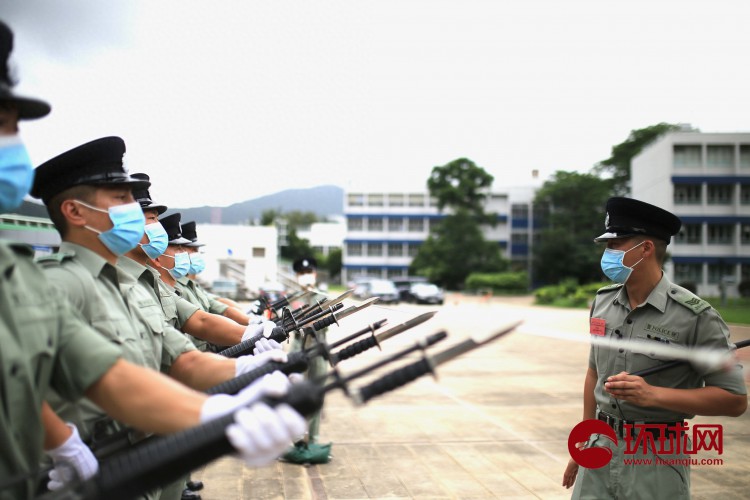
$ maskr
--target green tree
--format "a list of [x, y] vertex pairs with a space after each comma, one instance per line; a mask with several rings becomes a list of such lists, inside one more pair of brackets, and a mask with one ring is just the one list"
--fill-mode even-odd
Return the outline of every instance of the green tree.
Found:
[[287, 245], [281, 247], [280, 252], [282, 258], [292, 260], [306, 256], [313, 256], [314, 252], [308, 240], [299, 237], [295, 228], [289, 228], [287, 235]]
[[501, 272], [508, 269], [508, 261], [501, 256], [499, 244], [485, 240], [481, 228], [474, 215], [461, 208], [457, 213], [448, 216], [435, 226], [433, 234], [422, 244], [410, 267], [410, 274], [425, 276], [430, 280], [449, 289], [461, 289], [466, 277], [473, 272]]
[[626, 196], [630, 190], [630, 172], [631, 160], [650, 144], [662, 135], [668, 132], [678, 130], [686, 130], [685, 126], [662, 122], [651, 126], [631, 131], [629, 137], [623, 142], [612, 147], [611, 156], [594, 166], [593, 172], [597, 174], [605, 173], [611, 175], [613, 183], [612, 188], [612, 194], [618, 196]]
[[535, 209], [542, 213], [543, 225], [538, 242], [534, 246], [534, 283], [556, 283], [566, 278], [572, 278], [581, 283], [601, 281], [602, 277], [599, 264], [602, 248], [592, 242], [593, 238], [604, 232], [604, 207], [611, 194], [613, 180], [600, 178], [593, 174], [558, 171], [542, 187], [535, 195]]
[[331, 280], [337, 280], [341, 273], [342, 267], [342, 249], [340, 248], [330, 249], [328, 256], [325, 260], [325, 266], [330, 276]]
[[445, 165], [434, 167], [428, 180], [427, 185], [430, 193], [437, 201], [438, 207], [442, 212], [447, 206], [455, 210], [463, 209], [477, 217], [480, 221], [494, 224], [496, 220], [495, 214], [486, 214], [484, 209], [488, 194], [493, 181], [493, 176], [467, 158], [459, 158]]

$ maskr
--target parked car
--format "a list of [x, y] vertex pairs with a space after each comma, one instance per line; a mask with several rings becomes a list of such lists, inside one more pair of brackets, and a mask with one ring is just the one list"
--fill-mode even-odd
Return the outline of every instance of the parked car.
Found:
[[406, 301], [424, 304], [438, 304], [442, 305], [444, 302], [444, 297], [443, 290], [436, 285], [431, 283], [414, 283], [408, 288]]
[[361, 299], [367, 299], [373, 297], [379, 297], [379, 303], [384, 304], [398, 304], [400, 300], [400, 296], [394, 283], [390, 280], [378, 279], [372, 279], [368, 281], [360, 283], [355, 289], [354, 296]]
[[407, 301], [409, 296], [409, 290], [412, 284], [417, 283], [425, 283], [428, 281], [426, 277], [418, 276], [401, 276], [403, 277], [394, 278], [393, 281], [397, 288], [399, 292], [401, 300]]

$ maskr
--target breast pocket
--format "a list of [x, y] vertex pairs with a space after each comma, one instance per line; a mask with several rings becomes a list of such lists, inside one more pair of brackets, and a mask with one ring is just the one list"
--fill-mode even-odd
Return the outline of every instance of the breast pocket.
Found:
[[[593, 346], [597, 368], [600, 374], [605, 373], [611, 376], [611, 370], [609, 367], [610, 362], [614, 362], [614, 358], [612, 354], [612, 349], [605, 346]], [[607, 327], [605, 330], [605, 337], [591, 335], [593, 336], [591, 338], [611, 340], [614, 336], [614, 328]]]
[[[666, 339], [656, 336], [644, 334], [640, 334], [634, 338], [646, 347], [639, 347], [632, 352], [629, 373], [636, 374], [645, 370], [655, 369], [674, 361], [674, 357], [668, 356], [655, 350], [650, 351], [647, 346], [652, 343], [656, 347], [661, 347], [667, 345], [672, 345], [679, 348], [680, 344], [672, 342]], [[667, 370], [662, 370], [655, 373], [643, 376], [647, 382], [653, 385], [662, 385], [663, 375], [674, 368]]]
[[21, 306], [18, 312], [20, 332], [24, 352], [28, 354], [30, 362], [30, 368], [33, 372], [37, 387], [44, 387], [48, 385], [56, 351], [58, 347], [57, 320], [49, 310], [40, 305]]

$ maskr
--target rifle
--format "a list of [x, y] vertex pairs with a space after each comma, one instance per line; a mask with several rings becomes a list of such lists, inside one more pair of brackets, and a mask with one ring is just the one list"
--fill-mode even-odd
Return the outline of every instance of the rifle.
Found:
[[279, 326], [275, 327], [268, 337], [261, 333], [251, 338], [219, 352], [219, 355], [233, 358], [252, 353], [256, 343], [263, 338], [268, 338], [280, 343], [288, 339], [290, 333], [312, 323], [312, 331], [318, 331], [333, 324], [338, 324], [338, 320], [344, 318], [368, 307], [377, 301], [377, 298], [371, 298], [359, 305], [351, 306], [337, 314], [332, 314], [344, 307], [340, 301], [333, 303], [325, 310], [309, 314], [297, 320], [289, 310], [285, 309]]
[[[689, 363], [688, 361], [682, 360], [673, 360], [663, 364], [630, 373], [632, 375], [643, 377], [679, 366], [681, 366]], [[738, 349], [746, 347], [750, 344], [750, 339], [746, 340], [740, 341], [735, 344], [735, 348]]]
[[[112, 500], [129, 498], [174, 480], [182, 475], [223, 455], [234, 451], [226, 437], [224, 429], [234, 421], [234, 415], [227, 415], [213, 421], [170, 436], [159, 438], [101, 464], [99, 473], [89, 480], [75, 486], [74, 492], [79, 498], [88, 499], [105, 498]], [[292, 385], [288, 393], [282, 398], [263, 398], [263, 402], [270, 405], [287, 403], [304, 416], [312, 414], [322, 407], [325, 393], [340, 387], [347, 394], [353, 394], [355, 402], [360, 405], [379, 395], [405, 385], [427, 373], [434, 373], [436, 367], [474, 349], [506, 335], [515, 329], [520, 321], [494, 334], [469, 339], [429, 357], [426, 348], [444, 339], [448, 335], [441, 331], [422, 340], [414, 346], [345, 377], [333, 371], [334, 381], [324, 386], [307, 382]], [[416, 350], [421, 350], [424, 356], [422, 360], [392, 372], [353, 392], [348, 390], [348, 383]], [[63, 492], [54, 492], [49, 498], [71, 498]]]

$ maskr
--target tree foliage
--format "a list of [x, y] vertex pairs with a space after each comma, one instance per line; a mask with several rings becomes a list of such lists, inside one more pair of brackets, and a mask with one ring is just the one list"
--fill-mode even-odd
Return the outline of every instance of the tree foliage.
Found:
[[627, 140], [612, 147], [611, 156], [595, 165], [593, 169], [594, 173], [600, 174], [605, 173], [610, 174], [613, 182], [612, 187], [612, 195], [623, 196], [629, 194], [630, 180], [630, 168], [632, 159], [660, 136], [668, 132], [678, 130], [684, 130], [684, 126], [662, 122], [651, 126], [631, 131]]
[[493, 181], [493, 176], [467, 158], [459, 158], [445, 165], [434, 167], [428, 180], [427, 184], [430, 194], [437, 200], [438, 208], [442, 211], [447, 207], [466, 210], [483, 222], [494, 222], [494, 214], [486, 214], [484, 210], [486, 200]]
[[536, 194], [534, 202], [537, 209], [544, 214], [543, 223], [538, 242], [534, 246], [534, 283], [556, 283], [569, 277], [580, 283], [600, 281], [602, 277], [599, 264], [602, 249], [592, 242], [593, 238], [604, 232], [604, 209], [606, 201], [610, 196], [613, 180], [600, 178], [595, 175], [574, 172], [558, 171], [542, 187]]
[[410, 273], [427, 277], [428, 279], [449, 289], [462, 289], [466, 277], [473, 272], [488, 273], [508, 270], [508, 261], [502, 258], [499, 245], [495, 242], [489, 242], [484, 239], [481, 228], [474, 215], [465, 210], [460, 210], [448, 216], [435, 226], [433, 233], [421, 246], [410, 267]]

